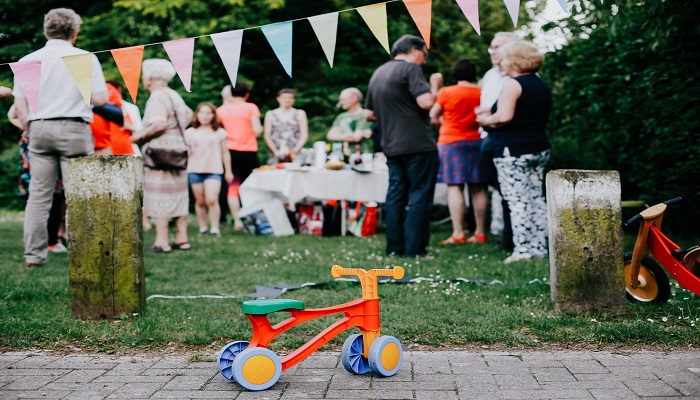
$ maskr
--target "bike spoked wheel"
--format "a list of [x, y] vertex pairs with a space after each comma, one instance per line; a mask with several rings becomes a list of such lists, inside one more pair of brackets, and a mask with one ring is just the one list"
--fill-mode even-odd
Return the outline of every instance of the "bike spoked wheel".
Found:
[[663, 268], [655, 261], [650, 257], [646, 256], [641, 261], [639, 272], [640, 285], [636, 288], [630, 287], [630, 282], [632, 253], [626, 253], [624, 260], [624, 270], [627, 299], [632, 302], [636, 302], [652, 304], [662, 304], [668, 301], [670, 294], [670, 285], [669, 280]]

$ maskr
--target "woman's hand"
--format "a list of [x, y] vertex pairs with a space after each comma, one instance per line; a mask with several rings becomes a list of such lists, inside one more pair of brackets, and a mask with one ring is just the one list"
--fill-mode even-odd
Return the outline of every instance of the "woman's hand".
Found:
[[230, 184], [234, 179], [234, 175], [230, 172], [226, 172], [224, 176], [225, 181]]

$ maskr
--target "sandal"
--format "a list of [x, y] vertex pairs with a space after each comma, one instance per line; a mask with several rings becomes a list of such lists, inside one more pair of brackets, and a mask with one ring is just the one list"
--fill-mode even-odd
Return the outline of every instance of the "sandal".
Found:
[[149, 252], [154, 253], [168, 253], [172, 251], [172, 248], [166, 248], [163, 246], [159, 246], [153, 245], [148, 248], [148, 250]]
[[467, 242], [465, 243], [485, 243], [487, 242], [487, 238], [486, 234], [475, 234], [465, 241]]
[[170, 244], [172, 248], [173, 249], [177, 250], [181, 250], [185, 251], [187, 250], [191, 250], [191, 246], [189, 242], [178, 243], [174, 243], [174, 242]]
[[465, 236], [460, 237], [456, 237], [452, 235], [449, 238], [438, 242], [439, 245], [458, 244], [463, 244], [467, 242], [467, 240]]

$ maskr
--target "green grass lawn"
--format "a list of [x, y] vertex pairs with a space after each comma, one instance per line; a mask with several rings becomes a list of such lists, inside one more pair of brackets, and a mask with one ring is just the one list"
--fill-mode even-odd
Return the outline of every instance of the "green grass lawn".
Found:
[[[435, 256], [420, 259], [388, 258], [384, 255], [385, 238], [381, 234], [370, 238], [342, 237], [324, 238], [299, 235], [281, 238], [255, 237], [225, 229], [221, 239], [195, 237], [195, 224], [191, 223], [192, 252], [174, 251], [169, 254], [145, 254], [147, 295], [236, 295], [254, 292], [256, 285], [274, 286], [281, 282], [296, 284], [321, 281], [326, 283], [289, 292], [284, 297], [303, 300], [308, 308], [326, 307], [352, 300], [361, 296], [359, 283], [333, 281], [329, 271], [333, 264], [369, 269], [400, 265], [413, 277], [451, 278], [447, 281], [380, 285], [382, 331], [400, 339], [406, 349], [413, 345], [444, 346], [488, 345], [526, 347], [555, 346], [593, 347], [604, 346], [700, 346], [700, 297], [674, 285], [671, 301], [663, 306], [629, 305], [626, 312], [571, 315], [554, 313], [550, 297], [548, 260], [541, 260], [503, 265], [506, 253], [493, 251], [493, 243], [478, 245], [436, 246], [437, 241], [449, 236], [450, 228], [446, 225], [433, 227], [430, 252]], [[45, 268], [25, 269], [23, 259], [21, 214], [0, 210], [0, 347], [61, 349], [70, 346], [107, 351], [112, 350], [211, 346], [217, 348], [232, 340], [247, 340], [251, 332], [248, 321], [241, 312], [242, 299], [150, 299], [144, 316], [124, 316], [118, 320], [87, 322], [71, 318], [66, 254], [50, 254]], [[272, 349], [298, 347], [333, 321], [332, 316], [294, 328], [273, 342]], [[351, 332], [345, 332], [328, 345], [336, 349]], [[453, 280], [458, 277], [503, 283], [470, 283]], [[145, 242], [151, 244], [154, 232], [147, 232]], [[276, 322], [285, 315], [275, 315]]]

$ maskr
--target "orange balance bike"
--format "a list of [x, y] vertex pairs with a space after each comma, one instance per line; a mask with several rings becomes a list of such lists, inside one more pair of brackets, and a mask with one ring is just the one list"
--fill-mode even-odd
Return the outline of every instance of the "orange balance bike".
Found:
[[[362, 287], [362, 298], [338, 305], [325, 308], [306, 309], [303, 301], [288, 299], [252, 300], [243, 302], [242, 310], [251, 323], [253, 331], [251, 341], [234, 341], [224, 346], [217, 357], [217, 365], [220, 372], [226, 379], [236, 382], [245, 388], [252, 391], [264, 390], [272, 386], [279, 380], [281, 373], [302, 361], [342, 332], [353, 327], [358, 327], [362, 333], [349, 336], [341, 349], [341, 361], [347, 371], [357, 374], [364, 374], [371, 371], [380, 376], [392, 376], [398, 372], [402, 362], [402, 345], [395, 337], [380, 335], [380, 317], [378, 291], [378, 276], [389, 276], [400, 280], [404, 274], [404, 268], [397, 266], [392, 269], [373, 269], [369, 271], [356, 268], [343, 268], [336, 264], [331, 271], [333, 278], [350, 275], [358, 276]], [[344, 317], [328, 327], [299, 348], [284, 357], [280, 357], [267, 348], [273, 339], [282, 333], [302, 323], [335, 313], [343, 313]], [[285, 312], [291, 314], [289, 318], [273, 326], [268, 318], [268, 313]]]
[[636, 302], [662, 304], [670, 298], [670, 284], [664, 268], [681, 286], [700, 296], [700, 246], [696, 245], [688, 248], [681, 248], [661, 232], [661, 222], [667, 206], [682, 201], [681, 196], [648, 208], [636, 215], [624, 224], [626, 227], [642, 219], [634, 251], [625, 255], [624, 271], [627, 297], [630, 301]]

